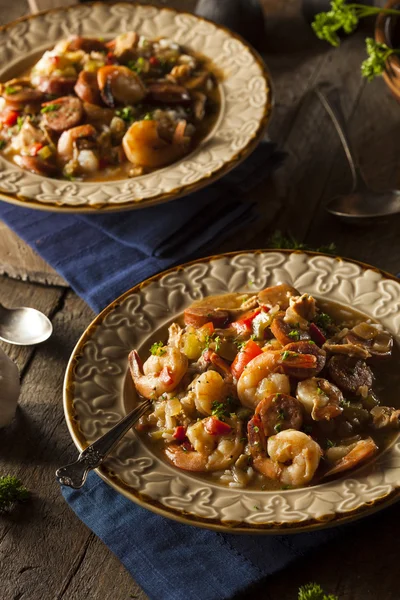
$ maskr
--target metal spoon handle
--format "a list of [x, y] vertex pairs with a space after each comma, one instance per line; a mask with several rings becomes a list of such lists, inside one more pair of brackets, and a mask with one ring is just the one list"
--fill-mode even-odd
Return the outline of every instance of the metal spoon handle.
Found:
[[365, 185], [364, 179], [358, 167], [347, 136], [343, 127], [340, 122], [340, 118], [338, 112], [329, 101], [327, 97], [322, 90], [322, 86], [316, 86], [315, 91], [325, 109], [330, 117], [335, 128], [338, 134], [347, 158], [351, 170], [352, 180], [352, 193], [358, 188]]
[[151, 408], [152, 404], [151, 400], [145, 400], [96, 441], [81, 452], [77, 460], [60, 468], [56, 472], [56, 478], [58, 483], [77, 489], [81, 488], [85, 482], [89, 471], [98, 467], [115, 446], [118, 442], [131, 427], [135, 423]]

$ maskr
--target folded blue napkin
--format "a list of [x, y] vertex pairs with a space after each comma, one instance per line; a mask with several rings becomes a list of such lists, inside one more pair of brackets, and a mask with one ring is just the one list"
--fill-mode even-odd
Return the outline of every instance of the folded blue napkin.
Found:
[[102, 309], [123, 292], [152, 275], [196, 256], [211, 254], [214, 246], [244, 227], [249, 227], [256, 217], [253, 204], [241, 198], [242, 194], [261, 182], [282, 160], [283, 154], [277, 151], [273, 143], [265, 141], [261, 143], [249, 158], [219, 181], [204, 189], [179, 199], [159, 205], [125, 212], [83, 215], [51, 213], [11, 205], [0, 202], [0, 218], [66, 279], [77, 294], [84, 298], [95, 311]]
[[[200, 254], [209, 255], [216, 242], [251, 224], [255, 216], [252, 205], [240, 200], [240, 195], [265, 178], [282, 158], [270, 142], [261, 144], [248, 159], [220, 181], [201, 191], [166, 204], [123, 213], [80, 216], [71, 214], [45, 213], [0, 202], [0, 217], [65, 278], [77, 293], [85, 299], [95, 311], [101, 310], [112, 300], [138, 282], [164, 269]], [[78, 491], [64, 487], [61, 492], [79, 518], [91, 528], [117, 556], [152, 600], [221, 600], [232, 597], [252, 584], [282, 568], [312, 548], [321, 545], [335, 534], [331, 531], [317, 532], [290, 537], [223, 534], [178, 523], [152, 513], [132, 503], [103, 482], [95, 473], [91, 473], [83, 489]]]

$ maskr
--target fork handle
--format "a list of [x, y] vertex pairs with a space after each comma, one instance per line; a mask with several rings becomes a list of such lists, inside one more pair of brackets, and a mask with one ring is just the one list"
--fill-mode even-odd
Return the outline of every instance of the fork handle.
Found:
[[139, 405], [129, 413], [105, 434], [92, 444], [80, 453], [78, 459], [74, 462], [59, 468], [56, 472], [56, 478], [59, 484], [68, 486], [77, 489], [81, 488], [85, 483], [88, 473], [99, 466], [129, 429], [151, 408], [152, 404], [151, 400], [146, 400]]

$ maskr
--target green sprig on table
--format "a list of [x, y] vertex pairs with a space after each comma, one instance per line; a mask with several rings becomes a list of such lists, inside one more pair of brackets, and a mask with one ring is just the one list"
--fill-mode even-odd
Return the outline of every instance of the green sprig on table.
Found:
[[297, 241], [291, 234], [282, 234], [281, 230], [276, 230], [271, 236], [268, 241], [267, 245], [269, 248], [280, 249], [306, 250], [325, 253], [332, 254], [336, 254], [336, 245], [332, 242], [329, 244], [323, 245], [317, 248], [313, 248], [306, 244], [302, 242]]
[[338, 600], [338, 596], [330, 594], [325, 594], [325, 593], [319, 584], [315, 583], [310, 583], [300, 587], [298, 595], [298, 600]]
[[11, 508], [18, 502], [27, 500], [30, 494], [28, 490], [23, 485], [19, 479], [14, 476], [7, 475], [0, 477], [0, 513], [7, 511]]
[[[347, 4], [345, 0], [331, 0], [331, 10], [327, 12], [319, 13], [315, 16], [312, 27], [317, 37], [328, 42], [337, 48], [340, 44], [340, 39], [338, 34], [341, 30], [348, 35], [356, 29], [360, 19], [380, 14], [400, 16], [400, 10], [382, 8], [354, 3]], [[368, 57], [362, 64], [361, 69], [362, 75], [370, 81], [376, 76], [381, 75], [385, 69], [385, 62], [390, 55], [400, 53], [400, 50], [389, 48], [387, 45], [376, 42], [371, 38], [366, 38], [366, 48]]]

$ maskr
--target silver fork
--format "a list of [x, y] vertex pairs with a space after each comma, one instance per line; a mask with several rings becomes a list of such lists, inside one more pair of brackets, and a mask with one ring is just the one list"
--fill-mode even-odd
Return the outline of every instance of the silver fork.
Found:
[[120, 440], [128, 431], [152, 406], [151, 400], [145, 400], [136, 407], [107, 432], [97, 440], [80, 453], [78, 459], [74, 462], [59, 468], [56, 472], [56, 478], [59, 484], [78, 489], [83, 486], [90, 471], [98, 467], [113, 449]]

